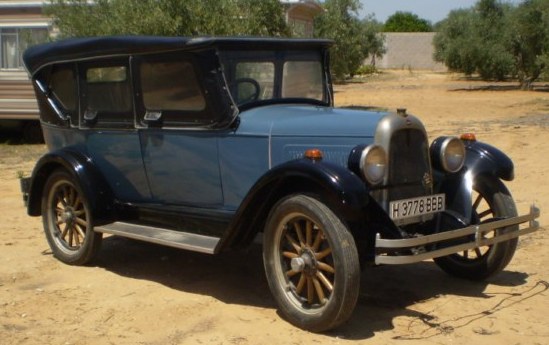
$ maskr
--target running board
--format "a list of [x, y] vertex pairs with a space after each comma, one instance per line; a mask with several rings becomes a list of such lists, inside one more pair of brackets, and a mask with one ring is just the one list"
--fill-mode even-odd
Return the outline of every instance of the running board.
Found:
[[115, 222], [109, 224], [95, 227], [94, 231], [143, 241], [172, 247], [204, 253], [211, 254], [215, 254], [215, 249], [219, 241], [219, 238], [170, 230], [162, 228], [139, 225], [122, 222]]

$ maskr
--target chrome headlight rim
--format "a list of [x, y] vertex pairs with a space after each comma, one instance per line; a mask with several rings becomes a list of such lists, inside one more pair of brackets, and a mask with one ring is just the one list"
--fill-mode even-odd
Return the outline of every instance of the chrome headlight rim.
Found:
[[[455, 173], [459, 171], [463, 168], [465, 161], [465, 152], [466, 154], [465, 146], [459, 138], [455, 137], [446, 137], [442, 143], [440, 151], [440, 162], [444, 170], [450, 173]], [[455, 151], [456, 148], [459, 151]], [[450, 151], [455, 150], [452, 152]]]
[[387, 169], [387, 155], [385, 149], [380, 145], [374, 144], [368, 146], [364, 148], [361, 154], [359, 167], [361, 172], [363, 176], [369, 184], [374, 185], [380, 184], [384, 181]]

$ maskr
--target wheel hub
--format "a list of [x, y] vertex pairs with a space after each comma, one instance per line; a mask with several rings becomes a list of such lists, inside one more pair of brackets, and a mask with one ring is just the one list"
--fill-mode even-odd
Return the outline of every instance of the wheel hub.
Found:
[[61, 213], [60, 217], [63, 222], [68, 223], [70, 224], [74, 222], [75, 218], [75, 215], [72, 209], [68, 207]]
[[309, 249], [305, 249], [302, 253], [300, 257], [295, 258], [291, 259], [290, 265], [293, 271], [298, 272], [304, 272], [305, 274], [312, 275], [317, 271], [317, 265], [316, 260], [313, 252]]

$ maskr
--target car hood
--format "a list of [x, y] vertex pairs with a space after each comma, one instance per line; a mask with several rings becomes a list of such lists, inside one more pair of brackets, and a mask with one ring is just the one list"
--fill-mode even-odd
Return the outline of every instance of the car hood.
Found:
[[237, 133], [244, 134], [266, 135], [273, 137], [287, 136], [296, 137], [341, 137], [372, 138], [381, 118], [389, 113], [383, 112], [314, 106], [292, 105], [277, 105], [254, 108], [240, 113], [240, 124]]

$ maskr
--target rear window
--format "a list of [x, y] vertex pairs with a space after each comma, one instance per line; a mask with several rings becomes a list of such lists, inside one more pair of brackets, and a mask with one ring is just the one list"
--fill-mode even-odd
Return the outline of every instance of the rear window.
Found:
[[125, 82], [127, 79], [127, 68], [122, 66], [116, 67], [109, 67], [91, 68], [87, 70], [86, 78], [88, 83], [115, 82]]

